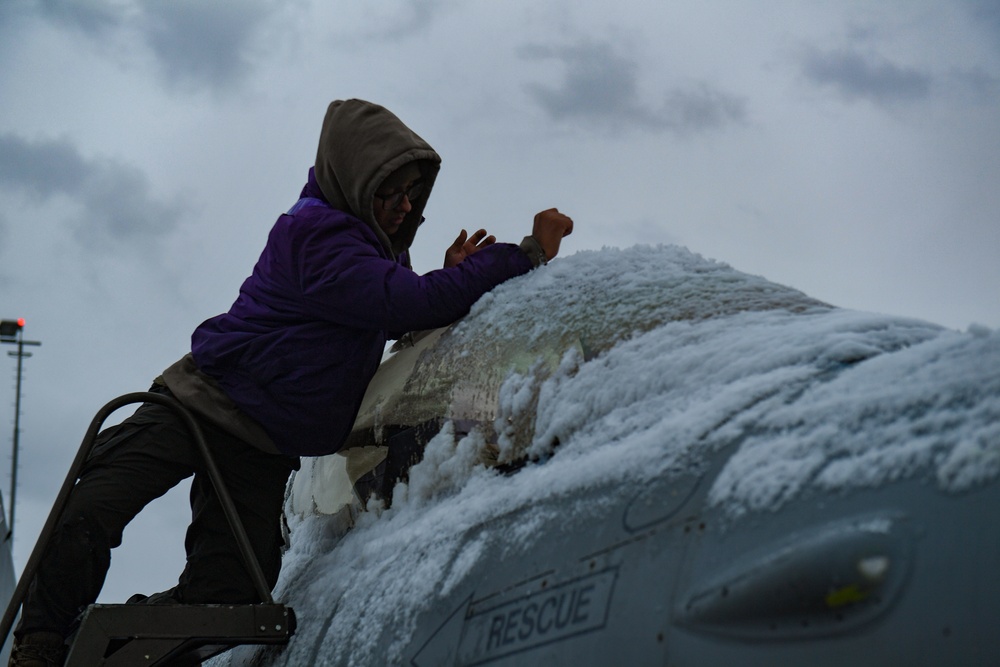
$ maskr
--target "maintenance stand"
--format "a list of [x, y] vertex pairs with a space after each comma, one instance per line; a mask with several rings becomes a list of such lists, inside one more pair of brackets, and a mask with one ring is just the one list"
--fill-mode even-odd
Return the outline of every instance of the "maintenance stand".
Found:
[[112, 400], [98, 412], [91, 424], [18, 583], [0, 625], [0, 645], [7, 638], [53, 533], [103, 423], [112, 412], [127, 404], [147, 402], [158, 403], [176, 411], [183, 419], [205, 459], [206, 467], [262, 603], [245, 605], [209, 604], [92, 604], [81, 614], [79, 628], [73, 636], [65, 667], [130, 667], [136, 665], [164, 667], [183, 667], [195, 665], [240, 644], [287, 644], [295, 630], [295, 615], [290, 607], [274, 602], [260, 566], [253, 552], [244, 528], [200, 430], [192, 415], [175, 399], [156, 393], [136, 392]]

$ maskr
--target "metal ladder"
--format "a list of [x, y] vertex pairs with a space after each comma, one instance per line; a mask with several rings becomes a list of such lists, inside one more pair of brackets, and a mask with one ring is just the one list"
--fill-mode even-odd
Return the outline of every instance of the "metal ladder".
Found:
[[109, 401], [94, 417], [12, 596], [0, 625], [0, 646], [6, 640], [83, 466], [87, 459], [103, 423], [111, 413], [128, 404], [146, 402], [157, 403], [174, 410], [185, 422], [205, 460], [207, 470], [262, 603], [245, 605], [211, 604], [194, 605], [92, 604], [83, 612], [65, 663], [66, 667], [127, 666], [142, 665], [179, 667], [198, 664], [239, 644], [286, 644], [296, 629], [293, 609], [274, 601], [241, 521], [199, 427], [189, 412], [176, 399], [156, 393], [134, 392]]

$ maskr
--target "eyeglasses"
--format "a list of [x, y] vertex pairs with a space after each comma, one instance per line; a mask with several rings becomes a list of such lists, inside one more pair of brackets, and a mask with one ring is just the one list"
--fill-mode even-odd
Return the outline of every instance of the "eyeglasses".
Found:
[[374, 194], [374, 197], [381, 200], [383, 209], [390, 210], [396, 209], [401, 205], [404, 195], [411, 203], [422, 195], [424, 188], [424, 182], [418, 181], [407, 190], [386, 195]]

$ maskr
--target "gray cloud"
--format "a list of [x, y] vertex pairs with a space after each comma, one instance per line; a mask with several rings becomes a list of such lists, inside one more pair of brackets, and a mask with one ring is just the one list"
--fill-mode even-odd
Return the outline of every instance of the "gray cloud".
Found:
[[530, 96], [553, 118], [571, 120], [577, 119], [615, 130], [636, 127], [653, 131], [669, 130], [681, 134], [718, 128], [745, 120], [745, 103], [743, 99], [715, 89], [703, 82], [666, 91], [660, 107], [642, 103], [639, 93], [639, 66], [635, 61], [615, 52], [610, 44], [586, 41], [571, 46], [555, 47], [528, 45], [521, 49], [521, 57], [531, 60], [555, 59], [563, 64], [565, 75], [558, 88], [531, 83], [526, 88]]
[[31, 142], [13, 134], [0, 134], [0, 188], [23, 195], [35, 201], [45, 202], [57, 196], [64, 196], [80, 208], [80, 215], [70, 221], [79, 239], [89, 247], [98, 248], [122, 244], [143, 244], [166, 233], [175, 227], [183, 211], [181, 204], [158, 201], [151, 195], [148, 181], [143, 173], [135, 168], [110, 159], [88, 160], [67, 140], [54, 140]]
[[18, 0], [13, 2], [0, 2], [0, 30], [17, 31], [26, 29], [23, 20], [38, 17], [45, 21], [95, 37], [101, 36], [121, 25], [126, 17], [120, 6], [115, 6], [105, 0], [77, 0], [73, 2], [67, 2], [60, 0]]
[[38, 5], [43, 16], [55, 22], [68, 27], [78, 29], [85, 33], [94, 34], [99, 34], [118, 27], [125, 17], [120, 5], [115, 6], [104, 0], [77, 0], [73, 2], [67, 2], [60, 0], [40, 0]]
[[995, 0], [967, 0], [967, 3], [971, 10], [975, 23], [991, 35], [994, 41], [995, 46], [1000, 50], [1000, 4]]
[[851, 101], [862, 99], [883, 106], [920, 101], [930, 96], [932, 80], [930, 75], [917, 69], [900, 66], [876, 56], [864, 56], [854, 51], [840, 50], [825, 52], [811, 49], [805, 52], [801, 62], [802, 71], [808, 80], [819, 86], [833, 89], [845, 99]]
[[[994, 105], [1000, 97], [1000, 80], [995, 73], [991, 73], [984, 65], [978, 63], [968, 68], [957, 68], [950, 73], [951, 78], [971, 94], [976, 102], [986, 105]], [[965, 6], [975, 26], [992, 41], [993, 47], [1000, 53], [1000, 3], [996, 0], [965, 0]]]
[[86, 164], [75, 148], [66, 140], [31, 143], [13, 134], [2, 134], [0, 138], [0, 185], [8, 188], [21, 189], [30, 195], [46, 199], [54, 193], [74, 193], [80, 191], [86, 174]]
[[369, 50], [376, 44], [388, 44], [396, 50], [403, 42], [426, 39], [427, 32], [442, 15], [462, 8], [462, 4], [453, 0], [397, 0], [388, 2], [358, 4], [363, 10], [347, 19], [330, 25], [331, 33], [335, 35], [334, 42], [338, 49], [355, 53], [358, 49]]
[[1000, 80], [981, 67], [975, 67], [967, 69], [953, 69], [948, 72], [946, 80], [949, 87], [949, 92], [954, 92], [976, 105], [994, 107], [1000, 99]]
[[19, 29], [13, 24], [25, 25], [24, 20], [33, 17], [81, 34], [102, 45], [118, 34], [133, 33], [154, 53], [161, 75], [167, 84], [195, 89], [205, 87], [214, 90], [227, 89], [238, 85], [249, 72], [253, 41], [259, 30], [279, 7], [275, 0], [144, 0], [140, 1], [86, 0], [19, 0], [15, 2], [0, 1], [0, 29], [7, 33]]
[[391, 21], [379, 21], [376, 28], [368, 32], [368, 37], [385, 41], [394, 41], [424, 32], [434, 21], [438, 15], [446, 6], [439, 0], [408, 0], [404, 3], [407, 11], [394, 14]]
[[[0, 253], [5, 251], [7, 246], [8, 228], [8, 220], [0, 213]], [[0, 266], [0, 281], [7, 282], [8, 274], [4, 266]]]
[[275, 9], [275, 4], [261, 0], [215, 0], [208, 2], [197, 0], [152, 0], [143, 4], [144, 11], [138, 20], [138, 26], [155, 55], [168, 82], [176, 84], [225, 88], [241, 80], [249, 70], [248, 53], [252, 39], [258, 27]]

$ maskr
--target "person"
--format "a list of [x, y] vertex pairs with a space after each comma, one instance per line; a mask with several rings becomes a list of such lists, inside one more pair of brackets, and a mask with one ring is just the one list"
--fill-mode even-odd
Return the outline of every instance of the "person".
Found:
[[[440, 156], [385, 107], [357, 99], [331, 102], [323, 123], [316, 159], [298, 201], [271, 229], [264, 250], [229, 311], [202, 323], [193, 333], [191, 352], [163, 372], [150, 390], [176, 398], [195, 416], [231, 495], [270, 587], [278, 580], [282, 540], [280, 521], [286, 481], [301, 456], [320, 456], [336, 452], [347, 437], [388, 339], [410, 331], [446, 326], [466, 314], [478, 298], [502, 282], [525, 273], [557, 256], [562, 238], [572, 232], [574, 221], [554, 208], [540, 212], [533, 220], [532, 233], [518, 245], [498, 242], [482, 228], [469, 236], [464, 229], [446, 251], [444, 268], [419, 275], [413, 271], [408, 254], [440, 167]], [[133, 603], [251, 603], [260, 601], [199, 456], [180, 418], [160, 403], [144, 403], [127, 420], [100, 433], [24, 601], [10, 664], [20, 667], [62, 664], [75, 617], [98, 597], [110, 562], [110, 550], [120, 544], [124, 527], [147, 503], [193, 474], [191, 493], [192, 520], [185, 537], [186, 564], [176, 586], [159, 594], [132, 596]]]

